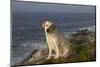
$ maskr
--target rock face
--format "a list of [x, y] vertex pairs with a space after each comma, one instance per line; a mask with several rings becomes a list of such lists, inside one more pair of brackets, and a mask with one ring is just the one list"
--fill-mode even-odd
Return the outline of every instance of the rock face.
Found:
[[47, 62], [46, 58], [48, 55], [48, 50], [46, 49], [41, 49], [39, 50], [35, 50], [26, 58], [18, 65], [22, 65], [33, 64], [41, 64], [45, 62], [46, 60]]

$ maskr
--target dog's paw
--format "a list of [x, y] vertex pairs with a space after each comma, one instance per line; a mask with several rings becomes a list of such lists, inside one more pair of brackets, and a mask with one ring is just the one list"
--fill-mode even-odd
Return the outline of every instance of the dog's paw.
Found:
[[58, 59], [59, 57], [58, 56], [54, 56], [54, 59]]

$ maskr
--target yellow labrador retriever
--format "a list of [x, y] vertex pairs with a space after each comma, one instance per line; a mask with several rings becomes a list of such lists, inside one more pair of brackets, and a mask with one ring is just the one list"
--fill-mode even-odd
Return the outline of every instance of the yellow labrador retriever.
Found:
[[64, 36], [60, 33], [58, 31], [56, 28], [54, 23], [50, 21], [45, 21], [42, 23], [42, 27], [43, 27], [45, 31], [46, 39], [49, 50], [49, 54], [47, 58], [48, 59], [52, 58], [50, 57], [54, 55], [52, 55], [53, 53], [52, 54], [53, 50], [55, 52], [54, 57], [56, 59], [60, 57], [67, 57], [69, 55], [70, 47]]

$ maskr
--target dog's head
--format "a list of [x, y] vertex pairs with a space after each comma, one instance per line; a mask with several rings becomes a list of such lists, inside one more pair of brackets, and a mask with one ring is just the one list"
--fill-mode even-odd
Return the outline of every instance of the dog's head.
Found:
[[49, 21], [45, 21], [42, 23], [42, 27], [46, 30], [45, 31], [49, 33], [53, 31], [55, 28], [55, 26], [53, 22]]

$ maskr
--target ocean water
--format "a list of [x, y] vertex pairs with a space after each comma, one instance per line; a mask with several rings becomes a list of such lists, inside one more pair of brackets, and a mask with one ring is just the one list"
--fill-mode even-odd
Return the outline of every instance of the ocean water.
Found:
[[11, 44], [12, 42], [11, 47], [12, 45], [11, 52], [12, 50], [11, 55], [12, 55], [11, 60], [11, 65], [14, 65], [18, 63], [22, 60], [33, 51], [33, 50], [42, 48], [46, 48], [46, 42], [45, 38], [44, 31], [41, 25], [42, 21], [47, 20], [53, 21], [55, 24], [58, 30], [64, 34], [68, 34], [67, 33], [76, 31], [80, 29], [81, 28], [89, 27], [94, 26], [95, 26], [95, 13], [85, 13], [87, 12], [81, 13], [82, 12], [78, 13], [69, 13], [71, 12], [67, 13], [44, 13], [40, 12], [42, 13], [34, 12], [13, 12], [12, 15], [12, 39]]

